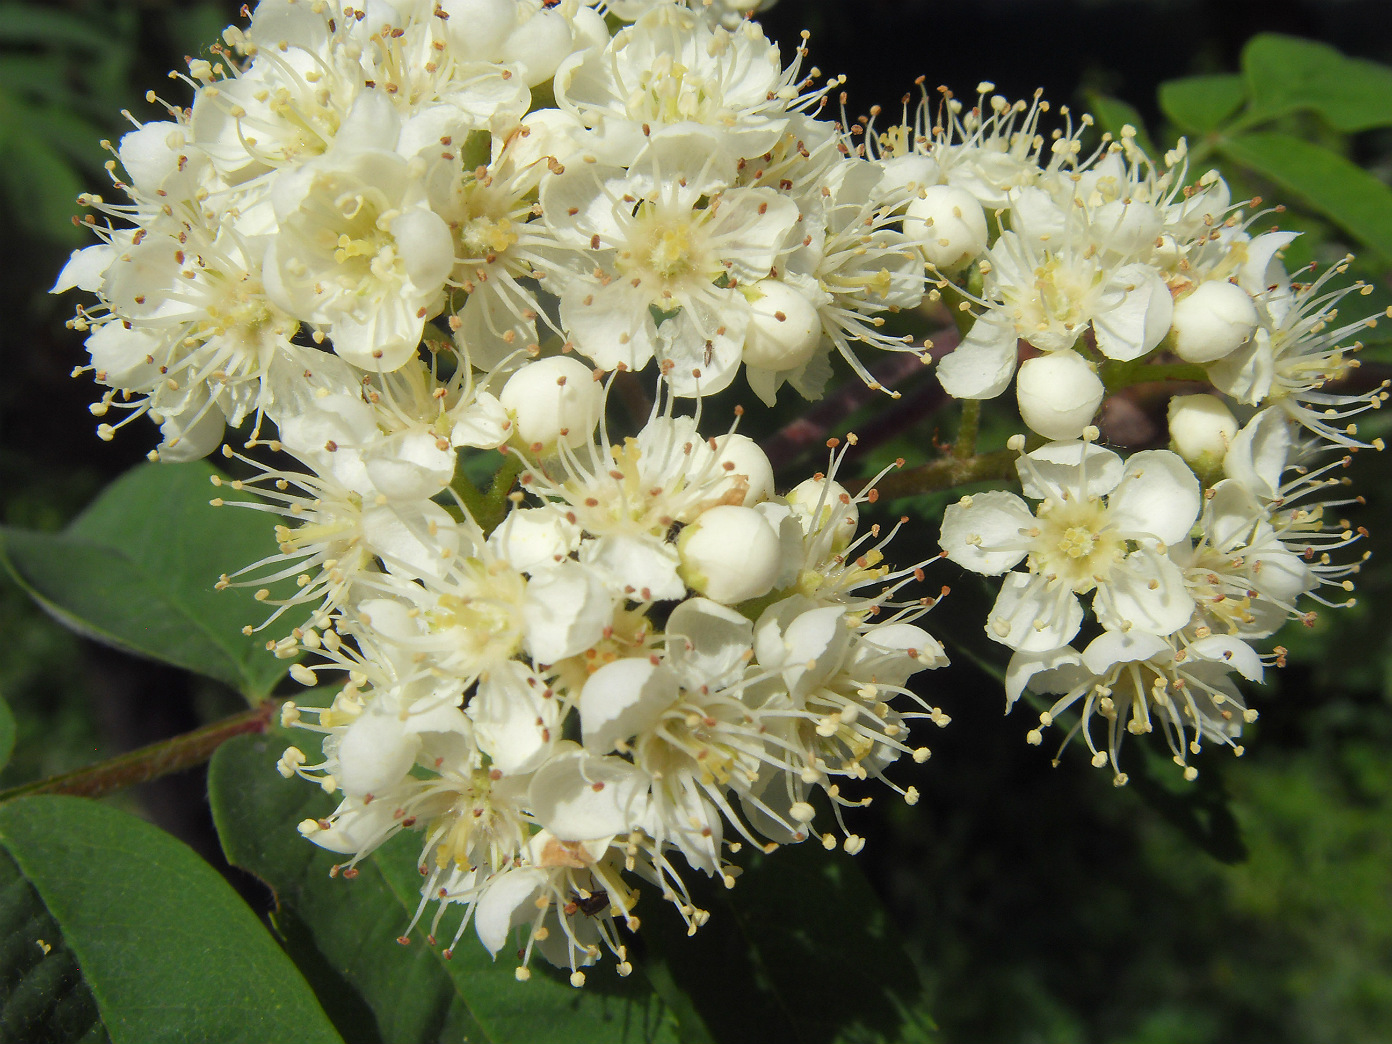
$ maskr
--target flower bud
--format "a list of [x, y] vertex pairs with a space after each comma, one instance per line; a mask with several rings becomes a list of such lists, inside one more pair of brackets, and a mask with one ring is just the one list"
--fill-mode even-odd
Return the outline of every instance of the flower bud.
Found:
[[921, 194], [907, 205], [903, 226], [905, 235], [918, 244], [928, 262], [940, 269], [951, 270], [959, 267], [981, 254], [987, 247], [989, 237], [984, 210], [976, 198], [963, 189], [948, 185], [934, 185], [923, 189]]
[[1168, 422], [1172, 448], [1200, 475], [1210, 474], [1220, 466], [1239, 428], [1236, 419], [1220, 399], [1209, 394], [1175, 396], [1169, 403]]
[[722, 472], [726, 477], [720, 489], [734, 489], [740, 476], [744, 481], [743, 506], [749, 507], [766, 500], [773, 494], [775, 480], [771, 464], [767, 456], [753, 439], [738, 433], [729, 433], [715, 438], [715, 448]]
[[1017, 379], [1017, 398], [1022, 419], [1034, 431], [1052, 440], [1076, 439], [1093, 419], [1105, 395], [1104, 386], [1086, 360], [1070, 349], [1048, 353], [1026, 361], [1021, 365]]
[[708, 509], [683, 530], [678, 540], [678, 549], [681, 558], [680, 575], [689, 586], [717, 602], [732, 605], [769, 593], [778, 574], [780, 563], [780, 544], [778, 535], [760, 513], [752, 508], [724, 505]]
[[810, 359], [821, 342], [822, 330], [817, 310], [807, 298], [793, 287], [779, 279], [763, 279], [751, 286], [752, 310], [743, 351], [743, 359], [748, 366], [775, 371], [786, 371], [801, 367]]
[[498, 397], [514, 421], [514, 440], [528, 448], [540, 446], [543, 452], [551, 452], [561, 440], [568, 446], [574, 447], [588, 441], [598, 421], [603, 403], [603, 389], [594, 381], [592, 371], [573, 357], [558, 356], [528, 363], [510, 377]]
[[1184, 360], [1198, 364], [1210, 363], [1229, 355], [1251, 337], [1257, 325], [1258, 315], [1250, 296], [1240, 287], [1224, 281], [1210, 281], [1202, 284], [1191, 293], [1176, 301], [1172, 321], [1176, 353]]

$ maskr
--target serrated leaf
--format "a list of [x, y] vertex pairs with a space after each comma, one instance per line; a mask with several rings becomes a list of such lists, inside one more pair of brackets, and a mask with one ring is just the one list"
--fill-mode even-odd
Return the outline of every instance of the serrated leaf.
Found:
[[1243, 78], [1236, 74], [1218, 74], [1191, 77], [1162, 83], [1158, 90], [1158, 101], [1163, 112], [1185, 133], [1204, 135], [1216, 129], [1241, 107], [1247, 96]]
[[[530, 1044], [541, 1041], [628, 1042], [676, 1042], [673, 1019], [638, 974], [619, 980], [608, 967], [592, 972], [585, 987], [576, 990], [536, 958], [531, 982], [517, 983], [510, 960], [491, 961], [470, 928], [447, 961], [441, 955], [449, 935], [433, 947], [426, 938], [429, 916], [407, 946], [396, 943], [420, 904], [419, 835], [406, 832], [358, 865], [359, 874], [351, 882], [328, 874], [340, 857], [316, 847], [295, 832], [298, 821], [327, 814], [334, 802], [302, 781], [285, 781], [275, 771], [276, 758], [293, 736], [278, 731], [264, 736], [241, 736], [220, 747], [211, 764], [209, 787], [215, 822], [229, 861], [257, 875], [274, 890], [281, 908], [275, 918], [300, 963], [337, 980], [347, 995], [344, 1010], [330, 1013], [337, 1019], [351, 1018], [351, 1010], [369, 1010], [375, 1023], [362, 1038], [397, 1044], [439, 1039], [443, 1027], [465, 1027], [467, 1040], [484, 1044]], [[456, 914], [445, 921], [452, 937]]]
[[1338, 131], [1351, 132], [1392, 125], [1392, 68], [1375, 62], [1349, 57], [1325, 43], [1265, 32], [1252, 38], [1243, 50], [1242, 65], [1253, 104], [1252, 113], [1272, 117], [1299, 110], [1315, 111]]
[[242, 625], [262, 620], [267, 610], [245, 589], [214, 590], [219, 575], [250, 564], [276, 551], [271, 525], [249, 512], [208, 506], [212, 469], [207, 463], [140, 465], [113, 483], [64, 532], [43, 533], [0, 527], [0, 560], [28, 592], [65, 625], [101, 641], [223, 681], [255, 699], [266, 695], [284, 674], [287, 665], [264, 652], [265, 638], [241, 634]]
[[1101, 129], [1110, 133], [1118, 140], [1122, 137], [1122, 128], [1129, 125], [1136, 130], [1136, 144], [1153, 158], [1158, 158], [1160, 154], [1148, 135], [1143, 118], [1136, 108], [1123, 100], [1090, 91], [1087, 96], [1087, 107]]
[[1372, 175], [1335, 153], [1292, 136], [1271, 132], [1259, 132], [1221, 140], [1217, 146], [1222, 154], [1297, 196], [1310, 207], [1326, 216], [1358, 242], [1392, 260], [1392, 189]]
[[16, 725], [12, 712], [1, 694], [0, 697], [0, 770], [7, 765], [14, 748]]
[[28, 886], [73, 956], [107, 1033], [115, 1044], [156, 1044], [205, 1040], [229, 1044], [280, 1041], [342, 1043], [306, 984], [248, 907], [213, 869], [183, 844], [136, 817], [92, 801], [69, 797], [44, 796], [17, 800], [0, 807], [0, 844], [16, 874], [3, 881], [6, 889]]

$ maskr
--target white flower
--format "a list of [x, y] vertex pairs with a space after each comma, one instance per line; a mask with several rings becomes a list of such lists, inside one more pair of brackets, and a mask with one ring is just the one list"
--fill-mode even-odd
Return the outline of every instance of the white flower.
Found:
[[692, 10], [665, 2], [644, 13], [634, 25], [621, 29], [603, 49], [571, 56], [555, 73], [556, 104], [594, 130], [592, 147], [602, 162], [625, 163], [642, 149], [649, 134], [656, 137], [697, 127], [719, 132], [709, 140], [714, 147], [727, 151], [732, 160], [757, 156], [771, 148], [783, 130], [789, 111], [807, 102], [798, 95], [798, 65], [784, 71], [778, 50], [753, 23], [743, 22], [731, 29], [713, 27]]
[[938, 377], [945, 390], [956, 398], [983, 399], [996, 397], [1007, 387], [1015, 369], [1019, 339], [1047, 352], [1071, 349], [1090, 331], [1102, 355], [1121, 361], [1135, 360], [1155, 348], [1168, 332], [1173, 306], [1169, 291], [1158, 273], [1148, 264], [1107, 262], [1071, 223], [1074, 211], [1061, 209], [1040, 189], [1025, 189], [1013, 199], [1009, 215], [1010, 229], [999, 236], [982, 261], [985, 278], [980, 304], [983, 310], [965, 338], [938, 366]]
[[[1112, 766], [1118, 786], [1128, 781], [1117, 762], [1124, 733], [1149, 734], [1158, 720], [1175, 759], [1189, 781], [1197, 778], [1197, 769], [1188, 764], [1188, 755], [1199, 753], [1202, 739], [1226, 744], [1239, 756], [1244, 750], [1237, 742], [1243, 723], [1256, 721], [1256, 711], [1248, 710], [1229, 675], [1235, 670], [1250, 681], [1262, 679], [1261, 657], [1245, 643], [1225, 636], [1213, 636], [1178, 648], [1169, 641], [1146, 632], [1106, 632], [1093, 640], [1081, 655], [1070, 648], [1014, 654], [1007, 672], [1007, 696], [1012, 705], [1026, 686], [1042, 692], [1063, 694], [1040, 718], [1041, 727], [1047, 727], [1081, 700], [1080, 720], [1067, 732], [1064, 745], [1081, 731], [1096, 767]], [[1096, 717], [1106, 720], [1107, 742], [1099, 747], [1091, 731]], [[1027, 737], [1034, 745], [1043, 741], [1038, 728]]]
[[[1187, 623], [1195, 606], [1177, 566], [1167, 557], [1165, 548], [1186, 536], [1199, 513], [1200, 499], [1197, 479], [1177, 455], [1163, 450], [1137, 452], [1123, 464], [1117, 455], [1086, 442], [1053, 443], [1020, 458], [1018, 466], [1026, 495], [1042, 501], [1034, 513], [1018, 495], [993, 491], [964, 498], [946, 510], [940, 540], [950, 560], [984, 575], [1007, 575], [987, 622], [987, 635], [1014, 649], [1037, 653], [1064, 645], [1076, 635], [1084, 617], [1079, 596], [1095, 592], [1093, 609], [1102, 625], [1109, 630], [1170, 634]], [[1028, 572], [1007, 572], [1027, 558]]]
[[562, 452], [556, 459], [535, 466], [523, 475], [524, 488], [564, 511], [568, 521], [592, 537], [580, 546], [580, 559], [605, 578], [617, 595], [644, 601], [682, 598], [687, 588], [679, 574], [680, 558], [672, 537], [674, 524], [692, 522], [704, 511], [719, 504], [742, 502], [746, 487], [732, 481], [716, 452], [700, 437], [692, 418], [655, 415], [635, 437], [613, 446], [602, 428], [600, 443]]
[[377, 150], [332, 153], [284, 174], [276, 183], [271, 197], [280, 229], [266, 256], [267, 294], [292, 316], [323, 329], [339, 356], [367, 370], [386, 371], [398, 369], [417, 351], [426, 320], [440, 311], [445, 283], [454, 265], [454, 246], [448, 226], [427, 204], [422, 187], [399, 154]]
[[[1327, 289], [1328, 283], [1347, 269], [1343, 263], [1328, 269], [1310, 282], [1290, 289], [1281, 264], [1273, 258], [1269, 263], [1280, 270], [1280, 280], [1269, 284], [1269, 290], [1246, 288], [1254, 293], [1259, 317], [1257, 329], [1246, 344], [1206, 368], [1216, 388], [1245, 405], [1277, 405], [1294, 421], [1332, 444], [1352, 448], [1381, 447], [1381, 440], [1361, 441], [1350, 419], [1370, 409], [1379, 408], [1387, 398], [1386, 382], [1366, 392], [1325, 391], [1325, 386], [1343, 378], [1357, 367], [1358, 333], [1376, 324], [1376, 318], [1365, 318], [1340, 325], [1335, 323], [1338, 304], [1360, 285]], [[1253, 278], [1270, 279], [1267, 252], [1260, 255], [1261, 273]]]
[[682, 395], [716, 392], [730, 384], [739, 366], [751, 309], [739, 285], [767, 276], [799, 216], [795, 203], [771, 189], [733, 187], [734, 160], [721, 154], [709, 132], [691, 131], [659, 137], [646, 146], [627, 170], [577, 162], [542, 182], [541, 199], [545, 220], [561, 243], [573, 248], [580, 270], [571, 273], [561, 295], [561, 320], [576, 348], [603, 369], [642, 369], [656, 355], [673, 390]]

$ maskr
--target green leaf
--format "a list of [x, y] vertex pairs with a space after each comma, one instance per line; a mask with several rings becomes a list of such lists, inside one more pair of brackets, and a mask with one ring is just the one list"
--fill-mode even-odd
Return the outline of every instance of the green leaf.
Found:
[[1358, 242], [1379, 252], [1385, 259], [1392, 260], [1392, 189], [1372, 175], [1337, 154], [1289, 135], [1269, 132], [1259, 132], [1222, 140], [1218, 146], [1221, 153], [1299, 197], [1312, 208], [1326, 216]]
[[1109, 132], [1117, 139], [1122, 138], [1122, 128], [1129, 125], [1136, 130], [1136, 144], [1154, 159], [1160, 155], [1147, 133], [1143, 118], [1136, 108], [1125, 101], [1095, 92], [1088, 92], [1086, 99], [1087, 107], [1102, 130]]
[[9, 760], [14, 748], [16, 725], [15, 720], [7, 702], [0, 695], [0, 769], [3, 769]]
[[1191, 77], [1162, 83], [1157, 91], [1160, 108], [1182, 131], [1202, 135], [1210, 133], [1236, 112], [1246, 99], [1246, 92], [1242, 77], [1236, 74], [1216, 74]]
[[[591, 1042], [677, 1042], [674, 1018], [636, 972], [627, 979], [617, 979], [609, 964], [591, 972], [584, 988], [575, 989], [537, 957], [529, 983], [516, 982], [511, 959], [492, 962], [470, 927], [446, 961], [442, 953], [458, 924], [458, 913], [444, 919], [438, 946], [428, 942], [429, 911], [405, 947], [397, 943], [420, 902], [419, 835], [407, 831], [359, 865], [356, 879], [330, 878], [329, 869], [342, 858], [310, 844], [295, 831], [297, 821], [327, 814], [334, 802], [301, 780], [282, 780], [273, 766], [291, 737], [280, 730], [264, 736], [241, 736], [220, 747], [211, 764], [209, 786], [214, 818], [229, 861], [257, 875], [273, 889], [280, 907], [273, 920], [307, 977], [337, 984], [333, 996], [321, 991], [338, 1026], [352, 1025], [356, 1040], [397, 1044], [442, 1039], [442, 1026], [479, 1044], [528, 1044], [563, 1040]], [[650, 920], [668, 912], [654, 909]]]
[[110, 1042], [93, 996], [62, 933], [33, 888], [4, 849], [0, 847], [0, 1016], [0, 1044], [32, 1044], [39, 1041], [70, 1042]]
[[1379, 63], [1348, 57], [1326, 44], [1268, 32], [1253, 37], [1243, 50], [1242, 64], [1251, 98], [1253, 114], [1272, 117], [1303, 109], [1316, 112], [1339, 131], [1352, 132], [1392, 125], [1392, 69]]
[[211, 466], [201, 463], [141, 465], [115, 481], [65, 531], [52, 534], [0, 527], [0, 560], [28, 592], [64, 624], [95, 639], [224, 681], [254, 699], [268, 694], [285, 672], [286, 664], [265, 653], [265, 638], [241, 634], [242, 625], [262, 620], [268, 611], [245, 588], [213, 589], [218, 578], [276, 552], [271, 525], [259, 514], [209, 506]]
[[[85, 799], [49, 796], [17, 800], [0, 807], [0, 847], [9, 857], [0, 871], [0, 887], [21, 901], [24, 915], [50, 919], [61, 932], [64, 959], [70, 954], [111, 1040], [118, 1044], [202, 1041], [255, 1044], [274, 1041], [341, 1043], [309, 988], [248, 907], [213, 869], [184, 845], [136, 817]], [[46, 989], [63, 990], [54, 1000], [85, 1012], [78, 987], [66, 965], [53, 974], [48, 986], [39, 961], [17, 985], [25, 1011], [44, 1004]], [[43, 951], [36, 939], [19, 938], [17, 945]], [[29, 1039], [51, 1036], [47, 1029]], [[7, 967], [2, 979], [14, 980]]]

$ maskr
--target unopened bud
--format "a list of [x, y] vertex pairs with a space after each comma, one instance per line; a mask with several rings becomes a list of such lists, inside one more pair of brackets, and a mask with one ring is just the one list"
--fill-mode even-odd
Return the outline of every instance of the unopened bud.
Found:
[[1258, 316], [1250, 295], [1238, 285], [1221, 281], [1210, 281], [1202, 284], [1190, 294], [1176, 301], [1172, 321], [1175, 351], [1183, 360], [1198, 364], [1210, 363], [1229, 355], [1249, 339], [1256, 328]]
[[781, 560], [779, 535], [759, 512], [752, 508], [724, 505], [708, 509], [682, 531], [677, 545], [681, 558], [680, 575], [689, 586], [717, 602], [733, 605], [769, 593], [778, 575]]
[[921, 196], [912, 200], [906, 208], [903, 228], [905, 235], [916, 243], [930, 263], [940, 270], [955, 270], [980, 255], [987, 247], [989, 237], [984, 210], [976, 198], [963, 189], [948, 185], [934, 185], [923, 189]]
[[746, 365], [772, 371], [785, 371], [799, 368], [810, 360], [821, 342], [822, 332], [820, 320], [816, 309], [806, 296], [785, 282], [777, 279], [763, 279], [749, 287], [752, 307], [743, 353]]
[[1221, 466], [1228, 449], [1240, 429], [1236, 419], [1220, 399], [1210, 394], [1177, 395], [1169, 402], [1168, 422], [1172, 448], [1201, 476], [1215, 472]]
[[1035, 357], [1022, 364], [1017, 377], [1017, 397], [1022, 419], [1034, 431], [1050, 439], [1059, 440], [1078, 438], [1092, 421], [1105, 395], [1105, 388], [1087, 361], [1071, 350], [1062, 350]]
[[527, 364], [510, 377], [498, 398], [514, 420], [516, 440], [525, 448], [540, 444], [545, 451], [553, 450], [562, 439], [567, 446], [575, 447], [588, 441], [598, 421], [603, 403], [603, 390], [593, 378], [591, 370], [573, 357], [552, 357]]

